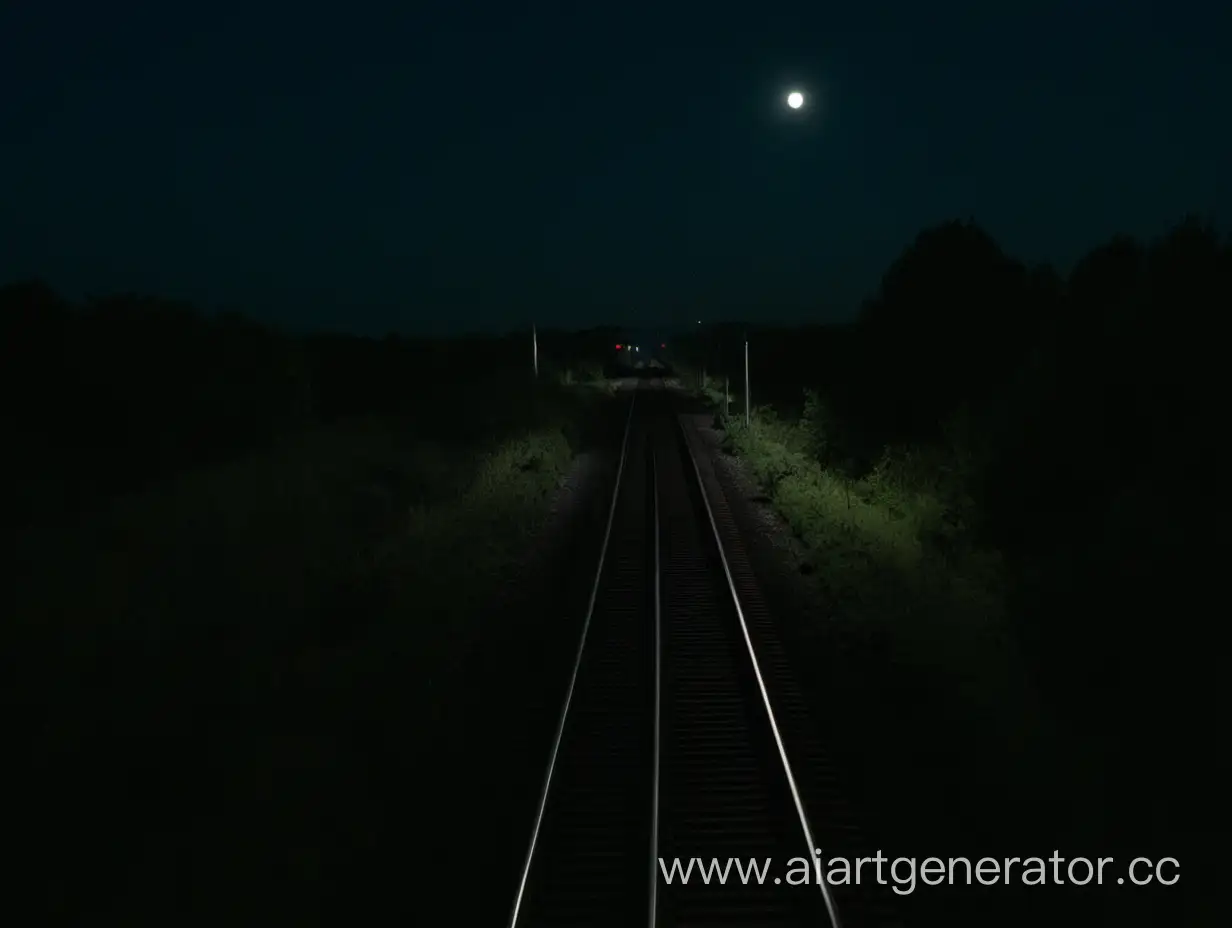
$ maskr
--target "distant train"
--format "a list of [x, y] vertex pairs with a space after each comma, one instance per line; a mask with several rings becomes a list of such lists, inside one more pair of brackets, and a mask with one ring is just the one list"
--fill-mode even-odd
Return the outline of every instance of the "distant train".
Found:
[[613, 345], [611, 361], [613, 367], [620, 373], [646, 373], [662, 371], [669, 373], [672, 367], [668, 339], [661, 333], [649, 330], [629, 330]]

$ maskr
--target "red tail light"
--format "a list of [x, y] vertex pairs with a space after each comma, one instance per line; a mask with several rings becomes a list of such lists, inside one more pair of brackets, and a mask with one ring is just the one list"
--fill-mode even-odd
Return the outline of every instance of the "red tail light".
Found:
[[621, 344], [616, 344], [615, 348], [617, 349], [615, 350], [621, 350], [622, 346]]

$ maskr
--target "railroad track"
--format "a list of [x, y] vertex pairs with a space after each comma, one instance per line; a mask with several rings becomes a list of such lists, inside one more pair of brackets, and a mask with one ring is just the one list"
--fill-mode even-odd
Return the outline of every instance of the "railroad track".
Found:
[[[510, 918], [509, 926], [760, 926], [840, 925], [838, 894], [811, 870], [807, 885], [785, 885], [790, 860], [810, 857], [821, 841], [845, 840], [852, 828], [828, 758], [817, 742], [742, 557], [729, 557], [726, 549], [739, 546], [734, 523], [722, 500], [709, 500], [703, 475], [662, 381], [640, 384], [631, 401], [606, 535]], [[766, 881], [742, 882], [734, 871], [725, 880], [667, 879], [661, 865], [692, 860], [770, 859]], [[841, 925], [887, 923], [864, 898], [843, 899]], [[820, 834], [809, 811], [822, 814]]]

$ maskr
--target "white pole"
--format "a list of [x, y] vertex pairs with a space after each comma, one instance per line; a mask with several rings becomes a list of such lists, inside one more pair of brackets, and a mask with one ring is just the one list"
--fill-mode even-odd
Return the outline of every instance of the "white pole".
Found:
[[534, 375], [537, 379], [539, 370], [538, 360], [537, 337], [537, 330], [534, 324], [532, 324], [532, 334], [533, 356]]
[[745, 376], [746, 420], [746, 428], [750, 427], [750, 388], [749, 365], [748, 342], [747, 335], [744, 346]]

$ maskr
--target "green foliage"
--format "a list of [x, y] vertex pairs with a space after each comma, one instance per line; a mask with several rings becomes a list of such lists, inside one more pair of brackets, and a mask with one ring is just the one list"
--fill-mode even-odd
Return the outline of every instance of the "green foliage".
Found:
[[[64, 388], [8, 393], [21, 474], [7, 486], [23, 503], [21, 538], [5, 608], [4, 649], [23, 658], [6, 673], [7, 694], [21, 707], [24, 727], [12, 772], [26, 788], [55, 797], [56, 813], [80, 823], [68, 858], [57, 840], [54, 891], [40, 893], [60, 917], [83, 904], [94, 914], [132, 883], [130, 922], [149, 911], [148, 848], [165, 855], [164, 835], [152, 836], [164, 784], [183, 794], [227, 796], [226, 809], [177, 809], [176, 854], [198, 854], [194, 841], [229, 848], [210, 862], [209, 905], [221, 910], [252, 902], [238, 880], [267, 880], [267, 865], [293, 843], [322, 861], [376, 820], [364, 809], [366, 758], [350, 742], [354, 720], [383, 725], [414, 753], [443, 697], [463, 691], [457, 668], [474, 638], [493, 625], [489, 605], [549, 513], [548, 502], [578, 453], [595, 440], [599, 391], [534, 380], [525, 355], [510, 366], [500, 340], [435, 348], [394, 339], [286, 338], [234, 320], [207, 320], [145, 300], [119, 300], [83, 313], [37, 288], [16, 288], [5, 316], [10, 377]], [[324, 791], [356, 819], [324, 840], [305, 826]], [[90, 890], [87, 873], [103, 874], [107, 890]], [[18, 830], [14, 838], [26, 846], [38, 836]], [[68, 789], [43, 789], [48, 775]], [[83, 351], [93, 337], [103, 355]]]
[[[1209, 623], [1199, 602], [1215, 601], [1217, 571], [1205, 569], [1220, 525], [1198, 501], [1210, 495], [1194, 474], [1224, 458], [1219, 428], [1225, 349], [1212, 327], [1232, 302], [1232, 250], [1207, 221], [1188, 219], [1154, 242], [1118, 237], [1088, 254], [1067, 274], [1015, 262], [972, 223], [952, 223], [924, 232], [899, 256], [855, 326], [760, 332], [750, 340], [753, 394], [776, 410], [759, 409], [749, 429], [737, 415], [720, 421], [729, 449], [741, 455], [808, 549], [809, 576], [830, 621], [882, 640], [895, 661], [931, 669], [925, 680], [948, 678], [967, 694], [969, 705], [987, 704], [1000, 731], [1023, 731], [1010, 719], [1048, 718], [1083, 766], [1108, 780], [1124, 776], [1126, 796], [1185, 790], [1165, 760], [1198, 751], [1179, 734], [1178, 720], [1210, 719], [1212, 673], [1206, 670]], [[1145, 736], [1158, 746], [1159, 762], [1144, 762], [1136, 749]], [[1169, 833], [1182, 816], [1174, 807], [1157, 834]], [[1073, 720], [1098, 718], [1098, 738]]]
[[[83, 808], [90, 822], [116, 820], [106, 843], [108, 859], [134, 868], [151, 829], [123, 792], [155, 754], [159, 781], [227, 798], [226, 807], [206, 820], [181, 819], [172, 840], [228, 847], [211, 865], [210, 905], [244, 909], [252, 895], [238, 888], [242, 863], [268, 866], [293, 840], [314, 854], [333, 855], [340, 837], [298, 832], [324, 792], [333, 804], [367, 795], [364, 759], [349, 748], [351, 720], [383, 719], [415, 751], [442, 696], [470, 644], [493, 620], [485, 606], [548, 512], [547, 504], [574, 455], [560, 427], [542, 425], [496, 445], [417, 443], [386, 422], [324, 427], [273, 448], [176, 478], [117, 502], [66, 531], [51, 528], [31, 538], [22, 553], [4, 628], [4, 649], [24, 657], [5, 678], [31, 732], [12, 771], [20, 782], [45, 770], [75, 783], [70, 798], [56, 798], [57, 808]], [[73, 884], [46, 901], [53, 907], [81, 904], [79, 870], [57, 856]], [[142, 885], [127, 902], [144, 915], [150, 890]], [[371, 810], [355, 809], [357, 829], [374, 821]], [[91, 859], [88, 871], [112, 873], [108, 861]], [[79, 827], [78, 842], [95, 838], [94, 825]], [[122, 870], [107, 895], [124, 891]], [[355, 781], [335, 796], [339, 777]]]
[[[379, 339], [323, 334], [301, 336], [280, 332], [235, 315], [207, 316], [179, 303], [131, 294], [92, 299], [76, 306], [61, 300], [46, 285], [29, 283], [0, 288], [0, 332], [4, 355], [4, 411], [17, 452], [11, 457], [20, 478], [5, 485], [10, 526], [72, 515], [179, 474], [269, 447], [299, 432], [373, 416], [402, 422], [419, 440], [455, 443], [481, 433], [498, 442], [535, 421], [536, 409], [575, 384], [602, 385], [602, 352], [587, 340], [547, 334], [541, 340], [541, 379], [533, 378], [529, 337], [457, 339], [448, 343], [390, 336]], [[450, 404], [431, 400], [439, 392], [448, 392]]]
[[[842, 458], [832, 437], [838, 433], [837, 420], [816, 391], [807, 391], [802, 417], [793, 423], [782, 420], [772, 408], [760, 407], [750, 429], [734, 418], [726, 423], [726, 446], [743, 457], [816, 560], [816, 575], [837, 615], [856, 624], [887, 627], [904, 648], [904, 659], [926, 662], [939, 660], [954, 674], [964, 670], [953, 662], [956, 656], [972, 660], [977, 640], [996, 640], [1005, 632], [1004, 574], [999, 555], [980, 546], [971, 527], [978, 518], [968, 484], [970, 474], [964, 453], [938, 447], [886, 448], [870, 469], [858, 476], [826, 462]], [[923, 631], [920, 620], [935, 622], [958, 638]]]
[[1004, 562], [997, 552], [980, 546], [970, 528], [974, 506], [957, 459], [940, 449], [888, 448], [868, 472], [857, 478], [818, 459], [828, 449], [826, 423], [835, 421], [817, 392], [809, 392], [801, 418], [787, 422], [772, 408], [761, 406], [748, 429], [737, 416], [724, 421], [726, 448], [743, 459], [805, 547], [811, 564], [810, 576], [828, 613], [855, 637], [889, 642], [897, 661], [924, 669], [950, 682], [973, 713], [990, 700], [1016, 720], [1014, 732], [1038, 724], [1030, 687], [1024, 684], [1021, 657], [1009, 639]]
[[[22, 628], [27, 649], [68, 648], [88, 664], [114, 658], [113, 648], [182, 657], [203, 641], [229, 640], [237, 659], [258, 664], [272, 652], [313, 648], [321, 636], [322, 604], [340, 590], [355, 596], [353, 627], [342, 635], [366, 634], [368, 621], [390, 622], [414, 609], [414, 598], [451, 583], [479, 591], [499, 559], [514, 553], [536, 521], [545, 495], [557, 486], [574, 453], [560, 425], [538, 427], [493, 446], [418, 442], [384, 422], [372, 421], [323, 428], [225, 464], [196, 471], [120, 501], [76, 525], [71, 533], [50, 526], [34, 538], [23, 557], [24, 577], [10, 630]], [[47, 682], [59, 686], [88, 665], [71, 666], [49, 654], [31, 666], [60, 668]], [[392, 585], [407, 595], [400, 601], [381, 600], [378, 616], [364, 616], [364, 604], [388, 595]], [[477, 537], [490, 540], [486, 560], [462, 549]], [[65, 574], [77, 578], [72, 585], [56, 583]], [[262, 621], [252, 622], [251, 608], [259, 608]]]

